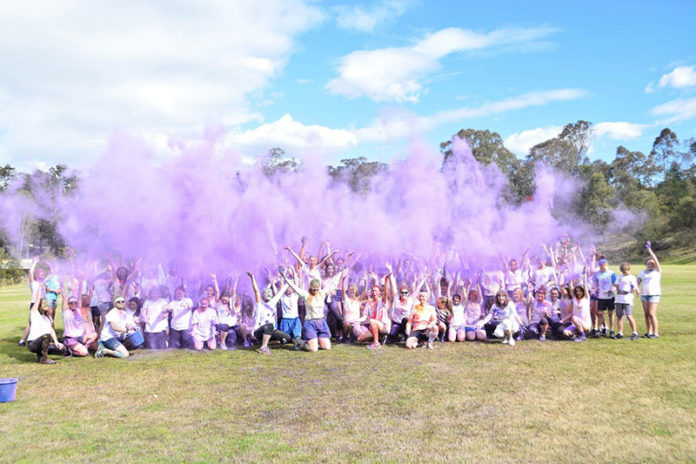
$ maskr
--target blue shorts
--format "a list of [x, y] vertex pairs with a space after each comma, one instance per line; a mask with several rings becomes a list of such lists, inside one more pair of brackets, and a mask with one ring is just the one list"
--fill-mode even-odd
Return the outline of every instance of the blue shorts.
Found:
[[102, 340], [102, 344], [108, 349], [113, 350], [117, 350], [118, 348], [123, 346], [121, 342], [116, 338], [112, 338], [107, 340]]
[[306, 339], [309, 340], [320, 338], [330, 338], [330, 332], [325, 318], [319, 319], [305, 320], [304, 324], [305, 336]]
[[476, 333], [474, 332], [482, 331], [483, 329], [476, 326], [466, 326], [465, 329], [465, 333], [469, 333], [471, 332]]
[[641, 295], [641, 300], [645, 302], [652, 303], [659, 303], [660, 299], [660, 295]]
[[290, 335], [294, 339], [300, 339], [302, 330], [302, 326], [299, 317], [297, 318], [281, 318], [279, 329], [284, 332]]

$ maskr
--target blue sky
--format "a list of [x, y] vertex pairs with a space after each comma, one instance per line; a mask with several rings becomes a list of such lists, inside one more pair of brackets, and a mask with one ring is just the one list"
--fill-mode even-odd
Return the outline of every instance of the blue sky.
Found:
[[111, 134], [125, 132], [140, 136], [164, 157], [177, 155], [170, 140], [197, 141], [211, 128], [224, 128], [219, 147], [240, 151], [248, 161], [277, 145], [298, 156], [313, 152], [332, 164], [344, 157], [361, 155], [385, 161], [407, 155], [413, 136], [420, 137], [436, 151], [438, 144], [463, 127], [497, 131], [517, 156], [524, 156], [531, 145], [555, 136], [563, 125], [583, 118], [595, 123], [590, 158], [613, 159], [617, 145], [647, 152], [663, 127], [671, 127], [681, 139], [696, 137], [696, 34], [692, 25], [696, 4], [686, 1], [640, 2], [450, 2], [393, 0], [355, 3], [309, 1], [111, 2], [20, 2], [11, 0], [0, 4], [0, 161], [26, 170], [61, 163], [86, 170], [103, 151]]

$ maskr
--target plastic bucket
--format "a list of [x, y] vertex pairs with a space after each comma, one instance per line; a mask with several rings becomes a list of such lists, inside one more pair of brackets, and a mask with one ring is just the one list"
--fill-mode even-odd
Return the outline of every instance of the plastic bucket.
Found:
[[142, 332], [140, 330], [136, 330], [136, 331], [129, 336], [128, 336], [126, 340], [130, 343], [133, 348], [137, 348], [138, 347], [144, 343], [144, 340]]
[[16, 387], [18, 379], [14, 378], [10, 379], [0, 379], [0, 403], [9, 402], [14, 402], [16, 395]]

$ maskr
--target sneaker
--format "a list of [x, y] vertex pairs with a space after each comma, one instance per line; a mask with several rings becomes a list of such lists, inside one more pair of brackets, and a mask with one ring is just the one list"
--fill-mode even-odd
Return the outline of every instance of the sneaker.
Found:
[[582, 342], [586, 340], [587, 339], [585, 335], [586, 334], [584, 334], [577, 336], [574, 340], [574, 342]]
[[244, 342], [243, 346], [246, 348], [250, 347], [251, 346], [252, 346], [251, 342], [249, 342], [248, 340]]
[[100, 341], [98, 344], [98, 348], [96, 352], [95, 353], [95, 359], [100, 359], [104, 357], [104, 352], [105, 348], [102, 342]]
[[538, 340], [541, 341], [545, 341], [546, 339], [547, 338], [543, 335], [540, 335]]
[[590, 337], [595, 338], [599, 338], [601, 336], [599, 331], [595, 329], [593, 329], [590, 333]]
[[434, 348], [433, 342], [427, 342], [426, 348], [431, 350], [435, 349]]
[[601, 336], [603, 337], [607, 337], [607, 329], [605, 328], [603, 328], [601, 332]]
[[18, 346], [22, 347], [26, 346], [26, 341], [24, 339], [20, 339], [18, 343]]
[[46, 358], [44, 359], [42, 359], [39, 361], [41, 364], [50, 365], [56, 364], [56, 361], [52, 359]]
[[650, 334], [648, 338], [653, 339], [657, 339], [661, 337], [657, 334]]
[[502, 341], [502, 344], [509, 344], [512, 339], [510, 338], [509, 340], [506, 336]]
[[620, 339], [624, 338], [624, 335], [620, 332], [616, 334], [616, 339]]
[[646, 332], [643, 336], [643, 338], [651, 338], [651, 335], [653, 334], [647, 333]]
[[516, 343], [514, 338], [510, 338], [509, 340], [509, 344], [510, 346], [514, 346], [515, 344]]
[[227, 350], [227, 346], [225, 342], [221, 342], [220, 347], [220, 349], [225, 350]]
[[262, 354], [270, 355], [271, 353], [270, 349], [267, 347], [262, 347], [264, 348], [259, 348], [257, 351]]
[[629, 339], [630, 341], [634, 341], [639, 339], [639, 337], [637, 333], [633, 333]]
[[614, 339], [616, 339], [617, 338], [613, 330], [609, 332], [609, 338]]
[[304, 341], [300, 339], [295, 342], [293, 348], [295, 351], [299, 351], [304, 349], [305, 345], [305, 343]]
[[381, 344], [378, 342], [374, 343], [373, 343], [367, 346], [367, 349], [374, 350], [372, 349], [377, 349], [381, 348]]

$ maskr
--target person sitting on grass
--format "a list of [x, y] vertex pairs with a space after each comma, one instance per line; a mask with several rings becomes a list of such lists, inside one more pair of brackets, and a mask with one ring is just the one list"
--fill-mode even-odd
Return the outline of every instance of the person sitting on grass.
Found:
[[499, 290], [495, 296], [495, 302], [487, 316], [476, 324], [480, 328], [486, 326], [486, 331], [489, 337], [503, 337], [502, 343], [514, 346], [515, 342], [513, 334], [519, 331], [520, 327], [523, 323], [519, 315], [513, 302], [509, 300], [507, 292], [503, 290]]
[[621, 276], [619, 276], [616, 282], [616, 288], [615, 307], [617, 322], [617, 331], [616, 338], [619, 339], [623, 338], [623, 317], [626, 316], [632, 329], [632, 334], [629, 340], [633, 341], [638, 340], [638, 336], [636, 322], [632, 315], [632, 307], [634, 300], [634, 293], [638, 295], [638, 283], [636, 277], [630, 274], [630, 264], [626, 262], [620, 265]]
[[406, 344], [406, 349], [413, 349], [417, 347], [419, 342], [427, 340], [427, 349], [434, 349], [433, 342], [437, 337], [439, 331], [436, 312], [434, 307], [428, 303], [428, 292], [420, 292], [418, 295], [418, 303], [415, 305], [406, 325], [405, 332], [407, 337]]
[[386, 299], [386, 292], [382, 292], [381, 288], [377, 285], [373, 285], [370, 296], [365, 303], [368, 322], [369, 331], [372, 336], [372, 343], [366, 348], [371, 349], [378, 349], [382, 346], [379, 339], [380, 335], [385, 335], [389, 334], [390, 328], [390, 320], [387, 308]]
[[531, 304], [531, 315], [530, 322], [526, 336], [528, 338], [536, 338], [540, 341], [546, 341], [546, 334], [555, 316], [554, 308], [551, 302], [546, 300], [546, 288], [541, 288], [536, 292], [534, 300]]
[[101, 359], [106, 355], [118, 358], [128, 358], [129, 352], [121, 342], [129, 335], [135, 332], [137, 328], [135, 323], [125, 310], [125, 297], [119, 296], [114, 299], [114, 308], [110, 310], [106, 313], [104, 325], [101, 330], [98, 348], [95, 354], [95, 359]]
[[56, 361], [48, 358], [48, 352], [51, 342], [60, 350], [64, 350], [64, 345], [57, 340], [56, 334], [53, 328], [53, 322], [50, 316], [50, 309], [49, 304], [45, 298], [38, 298], [32, 305], [30, 311], [30, 329], [27, 338], [27, 348], [32, 352], [36, 354], [38, 361], [42, 364], [55, 364]]
[[276, 306], [278, 302], [287, 289], [287, 284], [282, 286], [279, 291], [275, 296], [270, 288], [265, 288], [262, 294], [260, 293], [253, 273], [247, 272], [251, 280], [255, 300], [254, 313], [254, 335], [256, 339], [261, 341], [261, 346], [257, 351], [262, 354], [270, 354], [270, 349], [268, 345], [271, 340], [276, 340], [283, 344], [289, 342], [291, 338], [289, 334], [276, 329]]
[[[572, 324], [564, 329], [563, 333], [568, 339], [576, 335], [575, 342], [581, 342], [586, 340], [586, 332], [592, 328], [592, 319], [590, 311], [590, 299], [586, 290], [587, 274], [583, 272], [583, 286], [574, 287], [571, 279], [569, 283], [569, 292], [572, 297], [572, 313], [568, 316]], [[561, 321], [565, 322], [567, 318]]]
[[96, 349], [96, 333], [86, 333], [84, 320], [83, 320], [77, 297], [71, 296], [66, 300], [66, 292], [63, 292], [61, 309], [64, 329], [63, 336], [63, 340], [74, 356], [84, 357], [89, 354], [88, 348]]
[[192, 321], [192, 330], [193, 348], [197, 351], [201, 351], [205, 343], [208, 347], [213, 352], [217, 347], [215, 335], [215, 326], [217, 323], [217, 313], [215, 309], [210, 306], [210, 301], [206, 296], [200, 299], [197, 309], [193, 312]]

